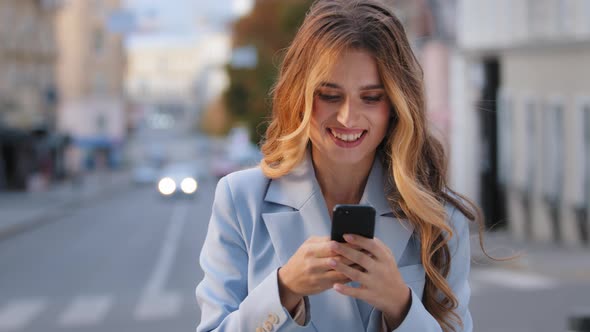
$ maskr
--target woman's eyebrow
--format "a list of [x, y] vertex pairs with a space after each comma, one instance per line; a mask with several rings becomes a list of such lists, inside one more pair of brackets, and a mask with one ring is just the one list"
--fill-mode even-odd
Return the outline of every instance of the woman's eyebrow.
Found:
[[324, 82], [320, 83], [320, 85], [321, 87], [325, 87], [337, 89], [342, 89], [342, 87], [335, 83], [327, 82]]
[[[366, 85], [361, 87], [360, 90], [373, 90], [384, 89], [384, 88], [383, 84], [369, 84], [371, 85]], [[327, 82], [323, 82], [319, 85], [322, 87], [325, 87], [337, 89], [343, 89], [342, 87], [335, 83]]]
[[360, 88], [360, 90], [373, 90], [384, 89], [384, 88], [383, 84], [374, 84], [370, 85], [367, 85]]

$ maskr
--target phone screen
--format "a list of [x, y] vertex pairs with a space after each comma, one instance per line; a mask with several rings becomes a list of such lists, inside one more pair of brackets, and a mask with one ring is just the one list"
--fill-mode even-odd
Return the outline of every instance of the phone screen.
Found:
[[333, 212], [333, 216], [331, 234], [331, 239], [340, 242], [345, 242], [342, 236], [345, 234], [357, 234], [369, 238], [373, 238], [375, 225], [375, 209], [368, 205], [335, 205]]

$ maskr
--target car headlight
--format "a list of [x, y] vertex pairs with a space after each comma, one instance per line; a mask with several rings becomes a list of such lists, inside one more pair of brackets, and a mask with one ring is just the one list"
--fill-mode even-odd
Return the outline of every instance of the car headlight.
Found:
[[198, 185], [196, 180], [193, 178], [189, 177], [182, 179], [181, 186], [181, 190], [186, 194], [190, 194], [194, 193], [197, 189]]
[[169, 195], [173, 194], [176, 190], [176, 184], [174, 180], [168, 177], [165, 177], [160, 180], [158, 184], [158, 189], [162, 195]]

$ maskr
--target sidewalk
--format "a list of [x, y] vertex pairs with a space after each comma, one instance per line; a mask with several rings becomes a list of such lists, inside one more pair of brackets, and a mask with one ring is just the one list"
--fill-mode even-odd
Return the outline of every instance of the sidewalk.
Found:
[[21, 192], [17, 193], [5, 192], [0, 192], [0, 240], [7, 237], [54, 220], [89, 202], [98, 200], [122, 189], [130, 186], [129, 170], [116, 170], [118, 171], [98, 172], [87, 174], [79, 186], [75, 186], [68, 181], [56, 184], [47, 191], [39, 192]]
[[557, 279], [590, 282], [590, 247], [567, 247], [554, 243], [535, 243], [528, 241], [515, 239], [506, 231], [491, 232], [484, 235], [484, 246], [489, 255], [499, 258], [519, 255], [515, 259], [504, 262], [493, 261], [486, 257], [480, 247], [477, 231], [471, 231], [472, 268], [474, 269], [494, 267], [542, 275]]

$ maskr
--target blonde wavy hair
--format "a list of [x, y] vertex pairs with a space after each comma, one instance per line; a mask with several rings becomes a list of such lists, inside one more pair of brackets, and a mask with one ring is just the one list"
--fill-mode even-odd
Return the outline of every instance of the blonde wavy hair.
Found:
[[388, 181], [385, 185], [387, 198], [393, 211], [407, 219], [414, 225], [421, 242], [421, 259], [427, 275], [423, 299], [426, 309], [433, 315], [445, 331], [455, 330], [455, 323], [462, 325], [460, 318], [454, 311], [459, 304], [446, 280], [449, 273], [451, 257], [447, 243], [453, 235], [453, 230], [447, 222], [448, 217], [444, 206], [447, 202], [458, 208], [468, 219], [479, 221], [482, 226], [480, 210], [470, 201], [449, 188], [445, 180], [446, 168], [446, 158], [442, 145], [427, 131], [423, 85], [423, 71], [411, 49], [403, 26], [389, 7], [376, 0], [318, 0], [312, 6], [292, 43], [286, 51], [277, 82], [272, 91], [273, 108], [271, 120], [262, 146], [263, 158], [260, 166], [265, 175], [271, 178], [278, 178], [290, 172], [304, 157], [309, 140], [310, 122], [315, 91], [326, 78], [336, 58], [346, 50], [359, 49], [371, 53], [375, 60], [384, 86], [392, 105], [392, 122], [387, 135], [379, 148], [383, 163], [388, 171]]

